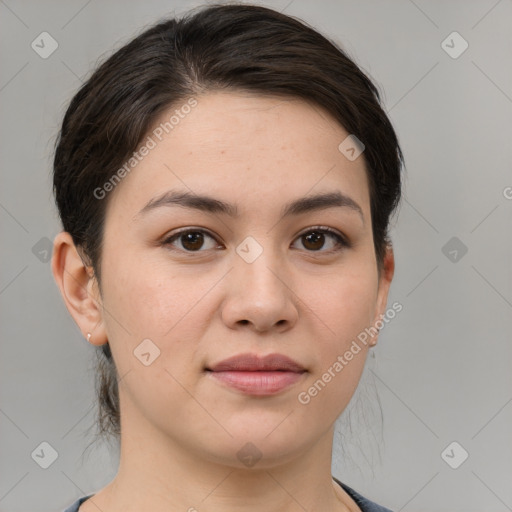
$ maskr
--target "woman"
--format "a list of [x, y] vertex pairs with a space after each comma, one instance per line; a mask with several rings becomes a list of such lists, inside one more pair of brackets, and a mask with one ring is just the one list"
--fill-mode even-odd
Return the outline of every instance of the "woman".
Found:
[[100, 433], [114, 436], [120, 443], [120, 465], [115, 479], [98, 493], [80, 498], [66, 512], [193, 511], [387, 511], [330, 475], [334, 425], [355, 392], [370, 348], [376, 344], [394, 270], [393, 250], [388, 235], [388, 222], [400, 199], [402, 156], [395, 132], [380, 105], [378, 92], [366, 75], [337, 46], [300, 21], [262, 6], [229, 4], [205, 7], [179, 20], [165, 20], [142, 33], [103, 63], [75, 95], [64, 117], [54, 159], [54, 191], [63, 229], [54, 240], [52, 270], [67, 308], [86, 339], [102, 353], [99, 371]]

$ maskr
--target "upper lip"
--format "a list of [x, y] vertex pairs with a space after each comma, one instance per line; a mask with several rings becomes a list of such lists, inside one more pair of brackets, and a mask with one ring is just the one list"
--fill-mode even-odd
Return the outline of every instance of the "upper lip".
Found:
[[261, 357], [256, 354], [246, 353], [228, 358], [206, 369], [214, 372], [229, 371], [289, 371], [299, 373], [306, 371], [305, 368], [295, 361], [284, 355], [275, 353]]

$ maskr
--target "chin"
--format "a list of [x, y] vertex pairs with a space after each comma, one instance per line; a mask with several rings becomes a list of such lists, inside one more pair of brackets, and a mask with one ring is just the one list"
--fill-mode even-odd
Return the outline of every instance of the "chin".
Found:
[[236, 468], [245, 468], [255, 471], [259, 469], [269, 469], [292, 461], [305, 451], [310, 444], [314, 444], [314, 440], [303, 439], [297, 436], [297, 429], [284, 428], [279, 432], [279, 422], [274, 422], [273, 427], [263, 429], [253, 424], [243, 428], [239, 424], [237, 429], [226, 427], [233, 437], [225, 436], [215, 439], [211, 439], [204, 448], [203, 455], [208, 454], [207, 458], [213, 462]]

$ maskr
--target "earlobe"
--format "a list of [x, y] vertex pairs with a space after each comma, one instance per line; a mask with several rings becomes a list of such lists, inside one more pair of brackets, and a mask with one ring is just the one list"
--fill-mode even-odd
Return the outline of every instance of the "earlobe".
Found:
[[87, 339], [87, 333], [94, 333], [88, 340], [95, 345], [102, 345], [108, 341], [103, 323], [103, 319], [101, 299], [91, 268], [86, 266], [80, 256], [70, 234], [64, 231], [55, 236], [52, 260], [52, 273], [60, 291], [67, 309], [83, 334]]

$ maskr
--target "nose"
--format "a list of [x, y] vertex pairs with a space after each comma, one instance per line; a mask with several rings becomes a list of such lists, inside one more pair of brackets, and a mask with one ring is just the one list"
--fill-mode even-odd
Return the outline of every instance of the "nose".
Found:
[[297, 297], [293, 290], [293, 285], [290, 273], [278, 259], [274, 252], [266, 248], [255, 260], [251, 262], [238, 254], [234, 257], [234, 267], [226, 277], [226, 294], [222, 310], [222, 320], [232, 329], [238, 329], [242, 326], [249, 325], [255, 332], [263, 332], [271, 330], [282, 332], [292, 328], [298, 320]]

